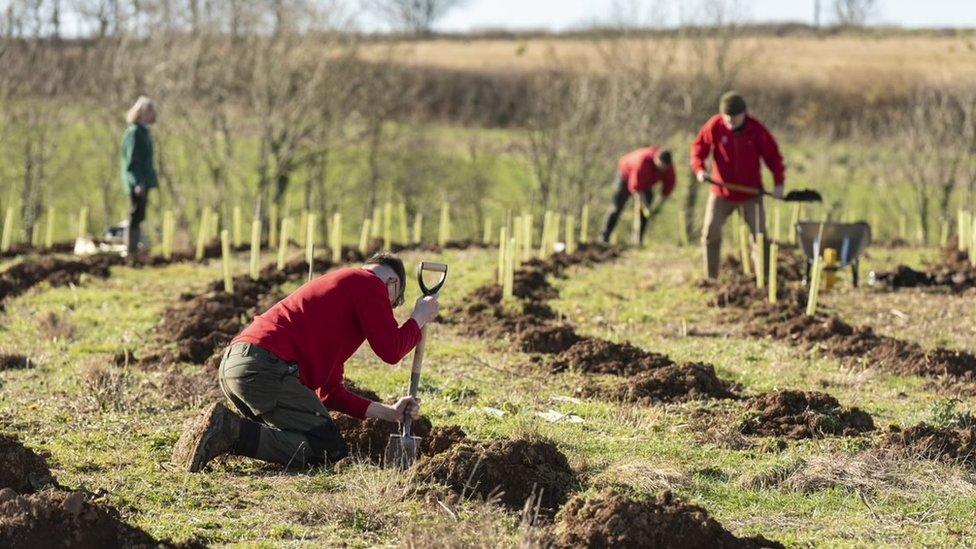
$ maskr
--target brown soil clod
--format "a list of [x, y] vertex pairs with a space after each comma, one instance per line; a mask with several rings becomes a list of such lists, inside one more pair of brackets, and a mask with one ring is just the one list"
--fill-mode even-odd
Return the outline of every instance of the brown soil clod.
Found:
[[679, 548], [684, 549], [783, 548], [782, 544], [760, 537], [739, 538], [727, 530], [700, 507], [682, 502], [669, 491], [662, 492], [654, 500], [639, 500], [612, 490], [595, 496], [578, 495], [571, 499], [559, 514], [549, 536], [549, 544], [556, 549], [584, 547], [602, 549], [618, 547], [658, 549]]
[[32, 365], [32, 361], [26, 356], [18, 354], [0, 354], [0, 371], [9, 370], [30, 368]]
[[[384, 421], [374, 418], [362, 420], [333, 412], [332, 418], [349, 447], [350, 455], [356, 458], [365, 460], [375, 465], [384, 465], [386, 448], [391, 435], [400, 433], [399, 424]], [[412, 435], [422, 438], [419, 450], [419, 456], [430, 456], [445, 451], [453, 445], [466, 439], [465, 433], [458, 426], [433, 427], [429, 419], [422, 417], [412, 424]]]
[[659, 403], [671, 403], [710, 399], [733, 399], [738, 397], [732, 384], [718, 377], [713, 366], [699, 363], [688, 363], [661, 367], [639, 373], [629, 379], [626, 386], [621, 387], [617, 396], [622, 400], [647, 405]]
[[627, 343], [616, 343], [599, 339], [585, 338], [558, 355], [550, 362], [552, 372], [576, 371], [587, 373], [596, 373], [631, 376], [650, 370], [675, 364], [668, 356], [657, 353], [649, 352]]
[[46, 486], [53, 485], [54, 481], [49, 468], [44, 458], [22, 444], [17, 438], [0, 433], [0, 489], [8, 488], [20, 493], [31, 493]]
[[958, 428], [938, 427], [923, 423], [904, 429], [894, 426], [889, 428], [883, 447], [913, 457], [918, 457], [938, 461], [950, 461], [960, 463], [972, 468], [976, 468], [976, 426], [970, 426]]
[[42, 282], [47, 282], [53, 286], [65, 286], [79, 283], [83, 274], [106, 279], [110, 274], [110, 266], [123, 264], [124, 260], [121, 256], [114, 254], [98, 254], [79, 258], [63, 258], [46, 256], [35, 259], [28, 259], [9, 267], [0, 274], [0, 300], [17, 295]]
[[160, 542], [144, 531], [123, 522], [114, 508], [91, 502], [85, 493], [48, 490], [28, 495], [17, 495], [11, 490], [0, 490], [0, 546], [12, 548], [55, 547], [106, 547], [153, 548], [173, 545]]
[[518, 333], [517, 337], [521, 351], [545, 354], [557, 354], [567, 350], [582, 339], [571, 326], [564, 324], [544, 324], [535, 326], [529, 326]]
[[949, 248], [944, 254], [941, 260], [924, 271], [919, 271], [904, 265], [899, 265], [894, 271], [875, 273], [872, 280], [893, 289], [911, 287], [929, 287], [933, 286], [948, 287], [953, 291], [960, 293], [976, 287], [976, 269], [966, 252], [961, 252], [954, 248]]
[[939, 348], [928, 350], [916, 343], [876, 334], [870, 327], [852, 326], [836, 316], [822, 313], [812, 316], [805, 314], [806, 297], [801, 287], [782, 287], [779, 301], [775, 306], [766, 302], [765, 295], [757, 292], [754, 282], [740, 273], [733, 273], [722, 284], [718, 285], [712, 303], [719, 306], [743, 309], [734, 315], [734, 322], [741, 324], [748, 335], [759, 337], [769, 337], [809, 348], [816, 348], [821, 354], [853, 363], [865, 363], [897, 374], [936, 377], [948, 376], [965, 380], [976, 380], [976, 356], [969, 352]]
[[857, 408], [842, 407], [835, 398], [827, 393], [786, 390], [769, 393], [750, 399], [749, 404], [752, 415], [742, 422], [740, 430], [743, 434], [757, 436], [785, 437], [790, 439], [819, 438], [827, 436], [857, 436], [875, 429], [874, 423], [870, 415]]
[[442, 483], [463, 497], [474, 495], [489, 500], [497, 500], [507, 508], [518, 511], [525, 507], [527, 500], [537, 502], [541, 513], [550, 517], [566, 500], [568, 496], [577, 486], [576, 475], [569, 466], [566, 456], [550, 441], [520, 439], [516, 440], [498, 440], [493, 442], [456, 444], [446, 451], [418, 463], [416, 473], [420, 478]]

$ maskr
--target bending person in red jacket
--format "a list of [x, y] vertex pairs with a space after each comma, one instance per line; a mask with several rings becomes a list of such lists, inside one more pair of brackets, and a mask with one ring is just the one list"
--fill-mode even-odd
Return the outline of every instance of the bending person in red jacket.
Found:
[[362, 267], [336, 270], [306, 284], [255, 319], [226, 349], [219, 371], [220, 387], [243, 417], [216, 403], [207, 408], [183, 435], [174, 450], [173, 460], [193, 472], [201, 470], [212, 458], [228, 453], [291, 466], [301, 467], [338, 461], [348, 454], [347, 445], [328, 414], [331, 409], [360, 419], [375, 418], [400, 423], [406, 415], [419, 418], [419, 400], [404, 396], [392, 406], [370, 401], [349, 391], [344, 384], [344, 363], [366, 341], [381, 360], [396, 365], [421, 339], [421, 327], [438, 315], [437, 296], [419, 298], [410, 317], [401, 327], [394, 317], [393, 308], [402, 304], [406, 277], [402, 260], [387, 254], [376, 254]]
[[608, 243], [611, 235], [630, 196], [635, 194], [635, 200], [643, 200], [645, 206], [641, 210], [640, 239], [641, 244], [649, 220], [648, 209], [653, 201], [653, 187], [660, 182], [662, 186], [662, 203], [668, 199], [675, 186], [675, 175], [672, 163], [671, 151], [657, 147], [647, 147], [629, 153], [619, 159], [619, 167], [614, 176], [614, 193], [612, 203], [605, 220], [602, 237], [604, 243]]
[[[760, 159], [773, 174], [775, 196], [782, 197], [785, 179], [785, 167], [776, 140], [762, 123], [748, 114], [745, 99], [736, 92], [728, 92], [720, 100], [720, 112], [705, 123], [694, 142], [691, 151], [691, 166], [699, 182], [705, 182], [707, 177], [706, 164], [708, 157], [712, 158], [711, 176], [714, 181], [731, 183], [759, 189], [763, 188]], [[728, 217], [737, 210], [749, 227], [753, 236], [766, 233], [765, 214], [761, 196], [732, 191], [720, 185], [712, 185], [705, 213], [702, 235], [705, 269], [708, 278], [717, 278], [719, 271], [723, 225]]]

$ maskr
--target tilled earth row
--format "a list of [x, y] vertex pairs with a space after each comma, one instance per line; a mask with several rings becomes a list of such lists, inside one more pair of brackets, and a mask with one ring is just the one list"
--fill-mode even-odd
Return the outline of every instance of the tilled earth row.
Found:
[[[727, 319], [744, 329], [746, 334], [756, 337], [768, 337], [861, 367], [877, 368], [898, 375], [910, 375], [932, 378], [940, 382], [936, 389], [947, 385], [954, 389], [976, 390], [976, 356], [964, 351], [942, 348], [926, 349], [917, 343], [877, 334], [870, 327], [852, 326], [836, 315], [821, 310], [814, 315], [806, 315], [807, 291], [800, 283], [803, 278], [804, 260], [788, 252], [783, 252], [778, 259], [780, 281], [777, 304], [769, 304], [766, 290], [758, 289], [753, 279], [744, 275], [737, 260], [729, 257], [724, 268], [726, 276], [719, 284], [705, 283], [704, 287], [713, 290], [712, 305], [736, 310]], [[938, 426], [922, 423], [903, 429], [896, 426], [889, 426], [880, 447], [905, 456], [952, 462], [976, 469], [976, 420], [950, 425]], [[855, 425], [866, 426], [871, 420], [855, 408], [841, 416], [847, 420], [836, 423], [836, 418], [831, 418], [826, 425], [829, 429], [844, 431]], [[795, 409], [795, 398], [786, 400], [793, 403], [787, 407]], [[824, 429], [822, 422], [817, 429]]]

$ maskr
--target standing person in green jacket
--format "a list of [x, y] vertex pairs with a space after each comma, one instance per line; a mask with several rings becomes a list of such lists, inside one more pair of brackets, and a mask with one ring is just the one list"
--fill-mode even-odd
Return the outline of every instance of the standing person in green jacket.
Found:
[[141, 239], [141, 223], [145, 220], [148, 194], [149, 189], [158, 187], [157, 176], [154, 166], [154, 146], [148, 127], [156, 121], [157, 113], [155, 103], [147, 96], [140, 96], [127, 114], [126, 119], [129, 124], [123, 136], [121, 151], [121, 174], [123, 186], [130, 198], [130, 212], [127, 236], [127, 249], [130, 257], [134, 257], [138, 251], [138, 246]]

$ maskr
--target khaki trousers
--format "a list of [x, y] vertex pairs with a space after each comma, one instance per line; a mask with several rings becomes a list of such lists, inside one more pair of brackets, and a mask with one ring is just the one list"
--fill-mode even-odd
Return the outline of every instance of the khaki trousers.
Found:
[[[762, 198], [758, 197], [740, 202], [733, 202], [710, 193], [706, 207], [702, 231], [701, 242], [703, 247], [704, 265], [704, 270], [707, 277], [713, 279], [718, 278], [721, 258], [722, 231], [727, 218], [737, 210], [747, 225], [754, 240], [759, 233], [766, 237], [766, 224], [765, 213]], [[767, 249], [765, 269], [768, 273], [768, 249]], [[768, 248], [768, 238], [764, 238]], [[752, 264], [756, 264], [754, 255]]]
[[243, 455], [270, 462], [299, 467], [335, 462], [349, 454], [347, 446], [325, 407], [313, 391], [303, 385], [298, 376], [298, 365], [285, 362], [259, 345], [241, 343], [230, 346], [225, 352], [219, 371], [219, 382], [224, 393], [245, 418], [238, 450]]

